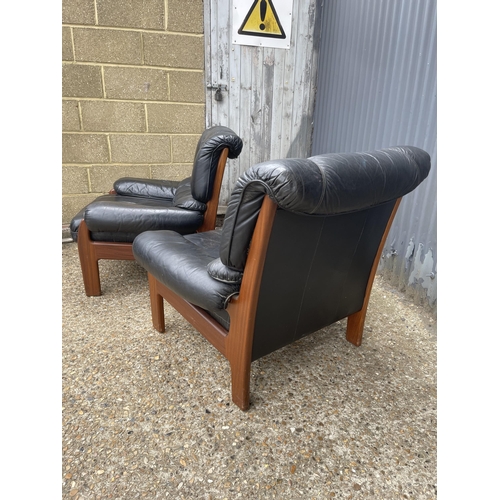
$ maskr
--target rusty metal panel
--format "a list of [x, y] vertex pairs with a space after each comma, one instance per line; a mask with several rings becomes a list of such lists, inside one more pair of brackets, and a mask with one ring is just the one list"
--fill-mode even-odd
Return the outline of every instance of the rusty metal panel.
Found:
[[424, 149], [431, 155], [432, 169], [428, 179], [412, 193], [404, 198], [389, 235], [380, 265], [379, 271], [418, 302], [435, 308], [437, 296], [437, 212], [436, 189], [437, 182], [436, 119], [436, 0], [330, 0], [323, 4], [316, 107], [314, 115], [313, 153], [364, 151], [398, 145], [412, 145]]

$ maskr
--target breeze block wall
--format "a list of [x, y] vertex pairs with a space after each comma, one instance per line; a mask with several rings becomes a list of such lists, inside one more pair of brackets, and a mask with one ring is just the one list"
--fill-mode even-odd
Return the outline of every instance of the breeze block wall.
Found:
[[150, 178], [182, 179], [190, 175], [196, 144], [205, 127], [203, 9], [203, 0], [62, 0], [62, 132], [62, 214], [63, 234], [72, 218], [80, 209], [100, 195], [108, 192], [117, 178], [127, 176]]

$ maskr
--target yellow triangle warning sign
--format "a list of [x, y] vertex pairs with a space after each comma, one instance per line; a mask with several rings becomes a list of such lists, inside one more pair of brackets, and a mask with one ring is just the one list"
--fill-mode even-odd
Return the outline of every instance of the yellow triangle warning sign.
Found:
[[273, 4], [271, 0], [254, 0], [254, 1], [241, 26], [238, 31], [239, 34], [257, 36], [276, 38], [287, 38], [280, 22]]

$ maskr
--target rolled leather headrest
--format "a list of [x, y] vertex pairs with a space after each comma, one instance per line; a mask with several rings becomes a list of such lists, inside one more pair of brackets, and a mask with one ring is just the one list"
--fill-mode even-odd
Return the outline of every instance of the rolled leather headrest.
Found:
[[265, 193], [281, 208], [293, 212], [312, 215], [333, 215], [361, 210], [399, 198], [415, 189], [427, 176], [430, 170], [430, 155], [426, 152], [413, 146], [398, 146], [371, 152], [357, 153], [338, 153], [319, 155], [305, 159], [286, 159], [269, 161], [252, 166], [238, 180], [230, 198], [223, 227], [220, 255], [222, 263], [232, 269], [240, 271], [244, 269], [248, 247]]

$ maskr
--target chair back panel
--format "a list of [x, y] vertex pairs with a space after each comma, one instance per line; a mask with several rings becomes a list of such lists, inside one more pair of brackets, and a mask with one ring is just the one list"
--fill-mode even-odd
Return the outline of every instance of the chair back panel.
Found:
[[196, 149], [191, 178], [191, 192], [194, 199], [205, 204], [211, 199], [219, 158], [222, 151], [228, 147], [228, 158], [237, 158], [241, 152], [243, 145], [241, 138], [236, 135], [234, 131], [227, 127], [221, 126], [215, 126], [205, 130], [201, 136]]
[[233, 190], [222, 229], [219, 256], [208, 267], [207, 271], [213, 279], [223, 282], [237, 282], [244, 274], [248, 251], [264, 197], [268, 196], [278, 207], [271, 234], [265, 262], [257, 307], [252, 357], [256, 359], [327, 325], [358, 312], [362, 309], [370, 275], [380, 245], [397, 200], [413, 190], [427, 177], [430, 169], [430, 156], [423, 150], [410, 146], [399, 146], [371, 152], [321, 155], [305, 159], [291, 159], [273, 160], [252, 166], [238, 180]]
[[265, 261], [257, 309], [253, 344], [252, 361], [261, 357], [360, 310], [363, 304], [367, 283], [378, 248], [395, 203], [391, 201], [371, 208], [351, 213], [331, 216], [310, 216], [281, 210], [277, 211]]

